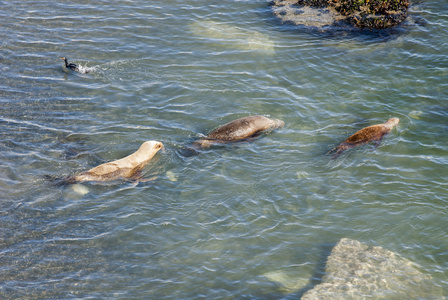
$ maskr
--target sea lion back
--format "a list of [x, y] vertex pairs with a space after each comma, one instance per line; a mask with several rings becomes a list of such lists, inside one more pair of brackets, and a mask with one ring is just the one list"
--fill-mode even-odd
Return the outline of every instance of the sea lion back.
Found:
[[229, 141], [243, 139], [253, 137], [258, 134], [265, 130], [278, 128], [284, 126], [284, 122], [280, 120], [273, 120], [263, 116], [259, 115], [255, 115], [242, 118], [232, 121], [219, 127], [207, 135], [207, 139], [211, 139]]
[[399, 118], [390, 118], [387, 122], [366, 127], [358, 131], [354, 134], [349, 137], [332, 150], [329, 152], [335, 152], [331, 155], [333, 159], [337, 158], [342, 152], [348, 149], [371, 142], [379, 144], [384, 137], [399, 123]]

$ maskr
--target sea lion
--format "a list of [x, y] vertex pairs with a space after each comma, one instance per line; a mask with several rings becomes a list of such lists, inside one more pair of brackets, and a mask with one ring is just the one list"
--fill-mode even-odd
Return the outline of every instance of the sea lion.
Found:
[[377, 147], [383, 138], [400, 122], [399, 118], [390, 118], [387, 122], [366, 127], [358, 131], [336, 147], [330, 151], [333, 159], [337, 158], [344, 150], [371, 142], [374, 142]]
[[241, 118], [230, 122], [219, 127], [211, 132], [205, 137], [193, 143], [192, 147], [195, 149], [202, 149], [207, 148], [214, 144], [229, 143], [243, 140], [258, 137], [262, 132], [271, 131], [284, 126], [284, 122], [282, 120], [272, 119], [259, 115], [255, 115]]
[[162, 142], [154, 141], [145, 141], [137, 151], [124, 158], [100, 165], [85, 172], [83, 172], [75, 176], [69, 177], [67, 181], [69, 183], [93, 181], [102, 182], [124, 179], [137, 179], [140, 177], [140, 173], [143, 168], [163, 146]]

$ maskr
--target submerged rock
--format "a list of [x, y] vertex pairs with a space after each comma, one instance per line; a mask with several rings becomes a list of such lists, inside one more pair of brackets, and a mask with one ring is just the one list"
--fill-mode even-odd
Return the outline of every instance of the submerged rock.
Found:
[[317, 285], [303, 295], [302, 300], [313, 299], [443, 299], [443, 291], [433, 284], [431, 276], [420, 271], [418, 266], [410, 261], [401, 257], [394, 253], [378, 246], [370, 247], [358, 241], [344, 238], [334, 247], [327, 261], [326, 268], [326, 275], [322, 278], [322, 283]]
[[205, 20], [196, 21], [190, 24], [189, 25], [190, 31], [196, 35], [205, 38], [205, 41], [215, 45], [219, 47], [223, 47], [235, 49], [239, 49], [249, 51], [254, 50], [264, 52], [265, 54], [272, 55], [275, 53], [275, 46], [273, 41], [269, 37], [269, 36], [261, 32], [241, 28], [237, 26], [205, 19]]
[[89, 189], [85, 186], [81, 184], [77, 183], [78, 184], [75, 184], [71, 187], [74, 192], [82, 196], [83, 196], [89, 193]]
[[418, 111], [414, 110], [415, 111], [411, 111], [408, 115], [410, 117], [414, 119], [419, 120], [421, 115], [424, 113], [422, 111]]
[[299, 278], [293, 274], [289, 274], [288, 272], [281, 270], [274, 271], [263, 274], [267, 279], [280, 285], [280, 289], [283, 293], [288, 294], [295, 292], [304, 288], [308, 285], [310, 280], [309, 278], [301, 277]]
[[359, 28], [382, 29], [393, 27], [399, 24], [406, 19], [409, 5], [409, 0], [273, 0], [271, 4], [273, 8], [274, 15], [284, 22], [291, 23], [295, 25], [301, 25], [317, 27], [331, 26], [352, 25]]

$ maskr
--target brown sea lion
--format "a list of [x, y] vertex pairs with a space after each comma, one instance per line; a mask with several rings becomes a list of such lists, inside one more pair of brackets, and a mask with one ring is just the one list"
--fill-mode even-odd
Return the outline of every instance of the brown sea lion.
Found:
[[193, 143], [192, 147], [196, 149], [202, 149], [207, 148], [214, 144], [229, 143], [243, 140], [258, 137], [261, 133], [283, 127], [284, 123], [282, 120], [272, 119], [259, 115], [255, 115], [241, 118], [228, 123], [221, 126], [211, 132], [205, 137]]
[[85, 172], [83, 172], [75, 176], [68, 178], [67, 182], [70, 183], [92, 181], [101, 182], [128, 179], [138, 179], [143, 168], [163, 146], [162, 142], [154, 141], [145, 141], [137, 151], [124, 158], [100, 165]]
[[366, 127], [358, 131], [336, 147], [330, 151], [330, 153], [335, 152], [331, 155], [333, 159], [337, 158], [344, 150], [371, 142], [374, 142], [378, 146], [383, 138], [400, 122], [399, 118], [390, 118], [387, 122]]

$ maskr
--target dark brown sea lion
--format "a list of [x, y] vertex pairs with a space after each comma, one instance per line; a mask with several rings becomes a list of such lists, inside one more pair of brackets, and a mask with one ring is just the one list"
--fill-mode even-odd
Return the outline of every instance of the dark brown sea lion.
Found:
[[163, 146], [162, 142], [154, 141], [148, 141], [143, 143], [137, 151], [124, 158], [100, 165], [87, 171], [67, 179], [67, 183], [84, 182], [91, 181], [102, 182], [127, 179], [138, 179], [143, 168]]
[[205, 137], [193, 143], [192, 147], [196, 149], [202, 149], [207, 148], [214, 144], [230, 143], [252, 138], [258, 137], [261, 133], [273, 130], [284, 126], [284, 122], [282, 120], [272, 119], [259, 115], [255, 115], [241, 118], [228, 123], [221, 126], [211, 132]]
[[330, 151], [333, 159], [337, 158], [344, 150], [371, 142], [375, 142], [376, 145], [379, 145], [381, 141], [399, 122], [399, 118], [390, 118], [387, 122], [366, 127], [358, 131], [336, 147]]

